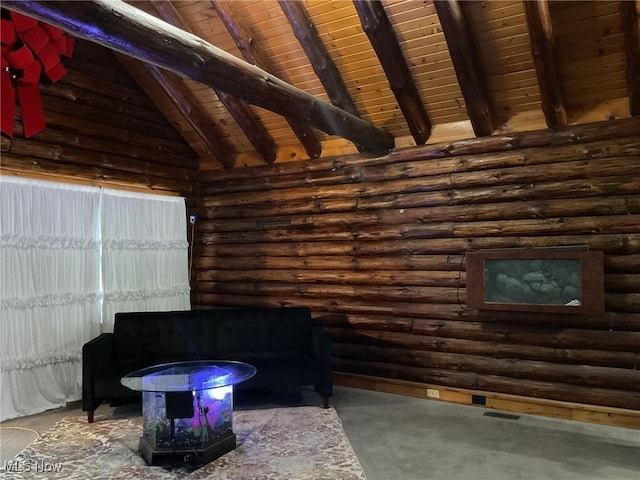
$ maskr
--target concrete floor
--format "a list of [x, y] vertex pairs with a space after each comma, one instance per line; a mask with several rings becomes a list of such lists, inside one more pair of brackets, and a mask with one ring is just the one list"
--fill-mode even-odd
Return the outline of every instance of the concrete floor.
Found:
[[[480, 407], [464, 406], [336, 386], [332, 403], [342, 420], [345, 431], [365, 471], [368, 480], [484, 480], [552, 480], [584, 480], [588, 479], [611, 480], [640, 480], [640, 430], [627, 429], [525, 415], [515, 419], [497, 418], [483, 415], [489, 410]], [[5, 422], [0, 427], [0, 467], [36, 438], [36, 432], [46, 431], [62, 416], [82, 414], [79, 403], [68, 407]], [[304, 404], [319, 405], [319, 399], [315, 393], [306, 390], [303, 395], [285, 394], [277, 396], [237, 397], [236, 408], [266, 408]], [[114, 409], [103, 404], [96, 413], [96, 420], [111, 415]], [[139, 406], [120, 407], [139, 415]]]
[[640, 430], [635, 430], [525, 415], [516, 420], [484, 416], [485, 411], [496, 412], [479, 407], [458, 405], [354, 389], [338, 388], [333, 403], [343, 423], [344, 429], [367, 475], [368, 480], [419, 480], [436, 479], [459, 480], [539, 480], [544, 479], [573, 480], [599, 479], [613, 480], [640, 479]]

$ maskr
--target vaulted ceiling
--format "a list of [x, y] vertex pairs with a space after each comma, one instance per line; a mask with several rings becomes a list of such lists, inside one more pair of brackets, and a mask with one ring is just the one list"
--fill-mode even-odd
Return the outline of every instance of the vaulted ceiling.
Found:
[[[604, 120], [640, 114], [640, 52], [639, 21], [640, 1], [530, 1], [384, 0], [380, 2], [341, 0], [278, 1], [274, 0], [177, 0], [156, 2], [130, 1], [132, 5], [189, 32], [232, 55], [253, 64], [327, 103], [332, 103], [377, 129], [366, 134], [379, 140], [377, 149], [312, 127], [304, 111], [285, 116], [245, 102], [247, 93], [224, 84], [214, 89], [215, 77], [206, 85], [123, 54], [121, 62], [201, 157], [201, 169], [254, 165], [380, 149], [388, 135], [395, 148], [419, 144]], [[290, 102], [281, 112], [305, 108], [306, 103]], [[176, 57], [184, 53], [176, 47]]]

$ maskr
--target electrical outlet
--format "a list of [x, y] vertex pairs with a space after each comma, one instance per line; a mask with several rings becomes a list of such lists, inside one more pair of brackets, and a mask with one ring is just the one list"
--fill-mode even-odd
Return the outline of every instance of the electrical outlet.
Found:
[[439, 391], [440, 390], [434, 389], [427, 389], [427, 396], [428, 398], [432, 398], [439, 399], [440, 398]]
[[189, 220], [191, 225], [195, 224], [197, 219], [196, 215], [190, 215]]

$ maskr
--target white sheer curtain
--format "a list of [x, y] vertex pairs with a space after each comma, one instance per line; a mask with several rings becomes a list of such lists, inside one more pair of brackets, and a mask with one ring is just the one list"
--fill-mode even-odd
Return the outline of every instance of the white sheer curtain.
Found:
[[183, 198], [110, 191], [104, 191], [101, 204], [102, 254], [104, 299], [103, 308], [103, 332], [113, 331], [114, 314], [118, 312], [137, 311], [180, 310], [190, 309], [190, 291], [188, 273], [188, 245], [186, 235], [186, 208]]
[[121, 311], [143, 311], [189, 309], [188, 246], [186, 239], [186, 213], [184, 198], [142, 194], [0, 176], [0, 421], [57, 407], [81, 397], [81, 346], [102, 332], [113, 330], [114, 313]]
[[33, 413], [65, 405], [67, 401], [80, 399], [81, 391], [81, 346], [100, 332], [100, 272], [97, 210], [100, 199], [97, 188], [73, 186], [2, 176], [0, 180], [0, 352], [0, 420]]

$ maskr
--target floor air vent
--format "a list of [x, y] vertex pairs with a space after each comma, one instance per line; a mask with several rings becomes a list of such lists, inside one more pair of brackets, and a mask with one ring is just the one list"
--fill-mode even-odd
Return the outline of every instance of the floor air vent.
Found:
[[508, 414], [499, 412], [489, 411], [485, 411], [484, 416], [494, 417], [504, 419], [512, 420], [516, 420], [520, 419], [520, 415]]

